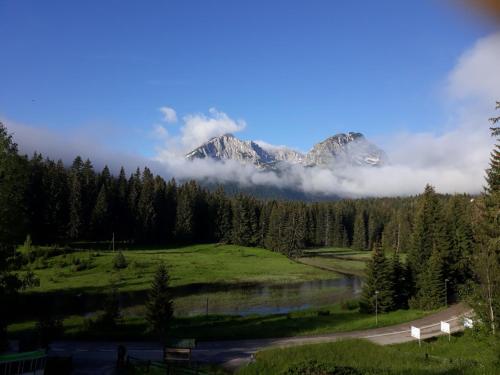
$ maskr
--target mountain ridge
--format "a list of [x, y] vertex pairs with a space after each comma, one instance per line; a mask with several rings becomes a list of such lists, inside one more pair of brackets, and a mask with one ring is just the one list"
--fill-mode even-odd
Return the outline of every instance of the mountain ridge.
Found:
[[218, 161], [233, 160], [248, 164], [252, 164], [261, 169], [272, 169], [279, 168], [280, 164], [291, 165], [300, 165], [306, 167], [320, 167], [331, 168], [361, 166], [367, 166], [374, 167], [383, 165], [387, 163], [387, 158], [384, 151], [366, 139], [362, 133], [356, 132], [349, 132], [345, 133], [339, 133], [315, 144], [307, 154], [294, 150], [285, 146], [273, 146], [263, 142], [247, 141], [242, 140], [231, 134], [226, 134], [212, 138], [184, 156], [189, 160], [210, 158]]

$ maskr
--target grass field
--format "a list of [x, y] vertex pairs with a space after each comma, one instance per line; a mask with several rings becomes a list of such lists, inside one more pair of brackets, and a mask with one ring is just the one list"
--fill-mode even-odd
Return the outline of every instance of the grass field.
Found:
[[[70, 254], [60, 255], [50, 258], [43, 265], [44, 269], [35, 269], [35, 273], [40, 279], [40, 286], [29, 290], [27, 292], [41, 293], [52, 291], [85, 290], [87, 292], [100, 291], [109, 284], [111, 278], [116, 277], [121, 292], [148, 290], [158, 262], [165, 262], [169, 268], [173, 287], [194, 284], [278, 283], [291, 283], [312, 280], [336, 278], [337, 275], [293, 262], [284, 256], [264, 249], [227, 245], [208, 244], [161, 250], [135, 250], [123, 251], [129, 266], [118, 272], [113, 270], [112, 263], [115, 254], [111, 252], [79, 251]], [[91, 268], [75, 271], [74, 262], [75, 258], [85, 261], [91, 257]]]
[[500, 361], [499, 342], [489, 338], [482, 338], [474, 337], [472, 333], [467, 333], [452, 337], [451, 343], [445, 336], [422, 343], [422, 348], [415, 342], [390, 346], [381, 346], [362, 340], [349, 340], [326, 344], [311, 345], [282, 349], [274, 349], [257, 353], [256, 361], [238, 372], [238, 375], [269, 374], [281, 375], [290, 374], [311, 374], [388, 375], [404, 374], [415, 375], [496, 375], [500, 373]]
[[[367, 262], [371, 259], [372, 253], [371, 251], [359, 251], [346, 248], [332, 248], [322, 248], [306, 250], [303, 255], [299, 260], [303, 264], [309, 265], [323, 269], [346, 274], [351, 274], [363, 277]], [[400, 257], [403, 262], [406, 260], [406, 254], [400, 254]], [[390, 258], [391, 254], [385, 254]]]

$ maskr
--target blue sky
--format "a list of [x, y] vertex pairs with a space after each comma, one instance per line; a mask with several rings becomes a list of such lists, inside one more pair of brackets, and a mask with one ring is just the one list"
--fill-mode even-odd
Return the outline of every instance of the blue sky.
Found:
[[[209, 108], [216, 108], [234, 119], [242, 119], [248, 124], [240, 136], [246, 139], [263, 139], [274, 144], [286, 144], [304, 151], [329, 135], [348, 130], [360, 131], [373, 138], [401, 130], [412, 132], [434, 130], [446, 122], [448, 115], [442, 96], [443, 84], [459, 57], [479, 38], [492, 32], [492, 26], [443, 0], [413, 1], [187, 1], [6, 1], [0, 0], [0, 117], [39, 128], [49, 128], [56, 132], [71, 129], [92, 129], [110, 133], [109, 144], [135, 150], [144, 155], [153, 155], [155, 142], [150, 130], [163, 118], [158, 108], [168, 106], [175, 109], [179, 118], [194, 113], [207, 113]], [[174, 135], [179, 132], [179, 125], [168, 125], [168, 132]]]

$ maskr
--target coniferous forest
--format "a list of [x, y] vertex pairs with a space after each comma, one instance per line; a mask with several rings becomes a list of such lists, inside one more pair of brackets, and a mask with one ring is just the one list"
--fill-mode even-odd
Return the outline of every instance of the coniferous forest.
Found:
[[[442, 306], [448, 301], [468, 296], [494, 332], [497, 326], [499, 309], [498, 222], [500, 159], [498, 146], [492, 153], [485, 194], [478, 197], [463, 195], [441, 195], [428, 185], [420, 196], [399, 198], [344, 199], [330, 202], [312, 203], [279, 200], [260, 200], [241, 194], [229, 196], [220, 188], [209, 190], [194, 181], [179, 183], [173, 179], [167, 181], [146, 168], [129, 173], [122, 168], [116, 176], [106, 167], [97, 172], [91, 161], [77, 156], [70, 166], [35, 153], [32, 157], [20, 155], [13, 139], [4, 126], [0, 126], [0, 239], [2, 246], [2, 270], [8, 270], [8, 258], [28, 235], [34, 244], [61, 245], [83, 241], [110, 241], [113, 235], [117, 241], [131, 244], [166, 245], [217, 242], [263, 247], [294, 258], [300, 255], [303, 249], [315, 247], [350, 247], [357, 250], [374, 251], [366, 273], [367, 278], [360, 306], [365, 312], [373, 311], [375, 294], [381, 312], [412, 306], [430, 310]], [[9, 282], [8, 273], [2, 273], [4, 285]], [[492, 127], [493, 136], [498, 136], [498, 128]]]

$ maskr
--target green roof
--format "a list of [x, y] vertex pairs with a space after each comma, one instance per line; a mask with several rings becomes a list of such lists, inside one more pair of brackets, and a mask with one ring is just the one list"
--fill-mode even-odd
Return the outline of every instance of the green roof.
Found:
[[0, 356], [0, 363], [11, 362], [27, 360], [31, 360], [41, 358], [46, 356], [46, 352], [43, 350], [38, 350], [36, 351], [28, 352], [16, 353], [1, 355]]

